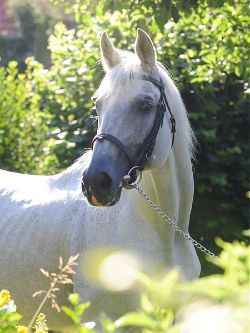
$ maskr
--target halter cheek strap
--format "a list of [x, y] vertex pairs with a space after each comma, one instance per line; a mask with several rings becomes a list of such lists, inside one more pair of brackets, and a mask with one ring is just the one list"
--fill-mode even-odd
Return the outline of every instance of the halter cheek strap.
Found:
[[164, 115], [167, 109], [170, 115], [172, 138], [172, 147], [174, 143], [175, 134], [176, 130], [176, 122], [173, 114], [171, 110], [165, 94], [164, 85], [161, 77], [159, 81], [148, 75], [142, 75], [141, 79], [152, 83], [159, 88], [160, 92], [160, 98], [157, 106], [157, 110], [154, 122], [150, 131], [142, 144], [134, 154], [131, 149], [125, 145], [118, 139], [110, 134], [102, 133], [95, 136], [92, 141], [92, 149], [95, 142], [98, 141], [102, 141], [106, 140], [111, 142], [117, 146], [124, 154], [129, 162], [131, 168], [136, 166], [138, 170], [142, 171], [146, 164], [152, 154], [156, 142], [156, 138], [160, 128], [163, 124]]
[[[172, 136], [172, 142], [171, 147], [173, 146], [174, 142], [174, 138], [176, 130], [176, 121], [173, 114], [171, 110], [165, 93], [164, 86], [162, 79], [160, 77], [160, 81], [159, 81], [148, 75], [142, 75], [142, 79], [150, 82], [157, 86], [160, 90], [161, 94], [160, 99], [158, 103], [157, 109], [157, 113], [159, 112], [159, 108], [161, 107], [164, 109], [163, 112], [164, 114], [166, 111], [166, 107], [170, 115], [171, 128]], [[162, 128], [162, 123], [161, 126]]]

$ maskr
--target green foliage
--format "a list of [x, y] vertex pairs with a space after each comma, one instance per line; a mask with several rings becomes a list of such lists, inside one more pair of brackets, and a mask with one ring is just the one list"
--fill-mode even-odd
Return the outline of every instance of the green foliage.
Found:
[[0, 333], [16, 333], [17, 331], [17, 325], [20, 320], [22, 316], [16, 313], [9, 312], [5, 310], [1, 310], [0, 308]]
[[48, 127], [48, 123], [50, 116], [45, 106], [42, 106], [41, 95], [36, 92], [32, 83], [32, 71], [28, 70], [23, 74], [18, 74], [17, 63], [13, 61], [9, 63], [8, 68], [0, 67], [0, 88], [1, 92], [0, 101], [0, 168], [16, 171], [38, 173], [42, 173], [45, 171], [54, 171], [57, 160], [56, 155], [49, 155]]
[[90, 328], [90, 323], [82, 323], [82, 317], [87, 308], [90, 306], [90, 303], [80, 303], [80, 299], [78, 294], [74, 293], [69, 295], [68, 299], [73, 307], [67, 307], [66, 306], [62, 307], [63, 312], [70, 318], [71, 318], [74, 324], [74, 326], [77, 332], [82, 333], [90, 333], [95, 331]]
[[[169, 25], [168, 36], [174, 36], [169, 38], [162, 49], [170, 60], [168, 64], [170, 68], [174, 68], [173, 74], [180, 83], [184, 99], [190, 112], [190, 116], [200, 143], [199, 162], [197, 177], [198, 182], [196, 188], [199, 193], [212, 193], [216, 200], [224, 196], [220, 207], [228, 211], [237, 210], [246, 215], [247, 202], [245, 195], [248, 188], [247, 170], [249, 166], [249, 147], [246, 142], [248, 127], [248, 119], [247, 112], [248, 98], [247, 94], [249, 70], [247, 45], [250, 37], [247, 33], [247, 27], [250, 23], [247, 14], [247, 1], [235, 2], [235, 6], [225, 3], [222, 9], [211, 9], [205, 4], [200, 5], [197, 13], [182, 17], [178, 24]], [[179, 55], [177, 63], [174, 59]]]

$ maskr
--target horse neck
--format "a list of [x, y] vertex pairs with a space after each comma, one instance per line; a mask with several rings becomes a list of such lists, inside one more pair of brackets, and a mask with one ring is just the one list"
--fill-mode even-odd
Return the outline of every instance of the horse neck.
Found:
[[51, 177], [51, 186], [55, 186], [55, 187], [69, 190], [76, 191], [78, 195], [80, 192], [81, 194], [81, 181], [82, 173], [89, 163], [89, 160], [91, 156], [91, 152], [87, 151], [73, 164], [70, 166], [64, 171]]
[[[187, 145], [180, 141], [182, 139], [177, 137], [175, 141], [173, 149], [169, 157], [165, 163], [159, 167], [146, 172], [143, 178], [142, 186], [145, 191], [160, 208], [176, 223], [187, 233], [188, 229], [189, 221], [193, 198], [194, 185], [193, 182], [192, 166]], [[154, 221], [157, 221], [156, 226], [162, 236], [170, 242], [174, 240], [174, 234], [173, 230], [170, 231], [169, 227], [152, 209], [145, 201], [140, 200], [139, 204], [142, 212], [144, 213], [144, 217]]]

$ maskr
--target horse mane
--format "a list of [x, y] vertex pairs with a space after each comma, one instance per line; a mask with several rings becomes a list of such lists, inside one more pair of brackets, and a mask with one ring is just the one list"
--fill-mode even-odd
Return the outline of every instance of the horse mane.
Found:
[[188, 114], [180, 93], [176, 85], [171, 77], [168, 72], [166, 67], [161, 63], [157, 61], [157, 65], [159, 72], [160, 76], [164, 82], [165, 88], [165, 93], [167, 97], [170, 107], [175, 117], [176, 121], [176, 129], [181, 132], [184, 137], [188, 147], [189, 154], [191, 159], [195, 160], [195, 155], [197, 144], [197, 140], [191, 126], [190, 122], [188, 118]]
[[[98, 100], [113, 95], [115, 91], [117, 91], [118, 87], [122, 87], [123, 91], [131, 90], [131, 80], [139, 79], [142, 74], [145, 74], [141, 68], [139, 58], [134, 53], [126, 51], [118, 50], [124, 60], [119, 64], [109, 71], [106, 74], [99, 87], [93, 96], [94, 99]], [[177, 124], [177, 132], [180, 131], [184, 137], [191, 159], [195, 159], [196, 142], [197, 142], [189, 121], [186, 110], [179, 91], [172, 78], [171, 78], [167, 69], [162, 63], [157, 61], [156, 65], [160, 76], [164, 83], [165, 87], [165, 91], [171, 110], [175, 117]]]

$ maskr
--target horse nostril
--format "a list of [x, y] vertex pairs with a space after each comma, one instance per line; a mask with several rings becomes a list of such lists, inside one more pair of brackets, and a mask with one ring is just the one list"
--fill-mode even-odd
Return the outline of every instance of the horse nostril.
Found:
[[112, 183], [113, 183], [111, 178], [107, 173], [103, 172], [102, 172], [98, 179], [98, 185], [101, 191], [106, 192], [107, 192], [111, 189], [112, 185]]

